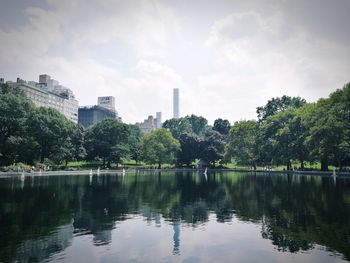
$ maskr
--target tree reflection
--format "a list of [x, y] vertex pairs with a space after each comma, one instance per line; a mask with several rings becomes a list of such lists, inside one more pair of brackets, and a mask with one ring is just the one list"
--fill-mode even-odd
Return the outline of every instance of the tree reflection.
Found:
[[[160, 228], [162, 219], [173, 227], [173, 255], [180, 255], [180, 232], [181, 226], [195, 227], [208, 221], [210, 214], [215, 214], [219, 223], [229, 222], [234, 217], [240, 220], [254, 222], [260, 224], [262, 237], [270, 240], [278, 250], [291, 252], [306, 251], [318, 244], [344, 254], [346, 258], [350, 259], [349, 239], [350, 235], [350, 186], [349, 181], [340, 179], [334, 184], [331, 178], [282, 175], [225, 173], [219, 174], [209, 174], [206, 178], [196, 173], [174, 173], [138, 174], [128, 176], [110, 175], [93, 176], [91, 183], [89, 176], [36, 177], [25, 181], [22, 189], [20, 181], [15, 179], [4, 180], [0, 187], [0, 252], [0, 262], [14, 261], [21, 254], [27, 261], [32, 255], [25, 256], [22, 252], [24, 242], [45, 242], [58, 249], [43, 249], [40, 258], [46, 258], [68, 246], [74, 235], [93, 235], [94, 245], [105, 245], [111, 242], [111, 232], [119, 221], [123, 221], [135, 215], [142, 215], [147, 222], [153, 222]], [[52, 234], [61, 227], [68, 224], [72, 226], [72, 233], [64, 243]]]

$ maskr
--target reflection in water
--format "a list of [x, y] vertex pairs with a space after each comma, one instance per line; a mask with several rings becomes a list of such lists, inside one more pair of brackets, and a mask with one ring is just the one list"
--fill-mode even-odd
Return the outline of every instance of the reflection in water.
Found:
[[173, 249], [173, 255], [179, 255], [180, 253], [180, 223], [178, 222], [173, 222], [173, 228], [174, 232], [173, 239], [174, 244]]
[[[251, 174], [230, 173], [201, 175], [194, 173], [168, 173], [121, 175], [36, 177], [0, 179], [0, 262], [51, 260], [52, 256], [70, 247], [73, 239], [90, 235], [92, 248], [86, 241], [84, 245], [92, 251], [114, 242], [123, 242], [129, 238], [136, 240], [135, 247], [138, 240], [146, 247], [159, 239], [152, 239], [147, 232], [145, 227], [153, 224], [162, 232], [171, 226], [172, 242], [169, 255], [197, 257], [201, 258], [195, 248], [197, 243], [191, 243], [191, 235], [186, 240], [186, 229], [197, 229], [199, 225], [208, 224], [218, 227], [228, 222], [234, 226], [241, 222], [251, 222], [260, 227], [260, 237], [249, 237], [255, 241], [244, 248], [250, 251], [261, 251], [254, 244], [268, 239], [274, 247], [265, 249], [264, 253], [269, 256], [265, 261], [277, 260], [278, 252], [291, 253], [306, 251], [310, 253], [320, 246], [335, 253], [342, 253], [335, 258], [343, 257], [350, 260], [350, 181], [340, 177], [336, 179], [307, 176]], [[240, 238], [218, 231], [224, 240], [231, 239], [220, 248], [213, 245], [220, 255], [229, 255], [236, 248], [230, 244]], [[145, 225], [141, 230], [135, 225], [129, 225], [129, 229], [116, 229], [117, 222], [133, 222], [134, 216], [143, 216]], [[137, 251], [118, 251], [126, 257], [118, 261], [131, 260]], [[155, 254], [163, 250], [161, 246], [152, 248]], [[336, 259], [325, 253], [323, 261]], [[205, 238], [210, 250], [211, 236]], [[68, 262], [76, 258], [67, 258]], [[134, 227], [137, 234], [133, 234]], [[114, 240], [113, 233], [117, 234]]]

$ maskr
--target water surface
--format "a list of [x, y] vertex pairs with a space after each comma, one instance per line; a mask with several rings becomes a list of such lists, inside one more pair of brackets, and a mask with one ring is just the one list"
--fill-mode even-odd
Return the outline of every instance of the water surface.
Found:
[[350, 262], [350, 180], [314, 176], [247, 174], [230, 172], [222, 173], [211, 173], [207, 176], [191, 173], [162, 172], [162, 173], [142, 173], [121, 175], [79, 176], [45, 176], [27, 177], [22, 181], [18, 178], [0, 178], [0, 262]]

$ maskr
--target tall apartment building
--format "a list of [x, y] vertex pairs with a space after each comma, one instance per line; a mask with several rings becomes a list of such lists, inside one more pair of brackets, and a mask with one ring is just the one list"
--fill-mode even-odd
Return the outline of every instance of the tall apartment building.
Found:
[[106, 108], [96, 105], [92, 106], [87, 106], [79, 107], [78, 122], [81, 126], [87, 127], [91, 125], [93, 125], [105, 119], [116, 119], [116, 113]]
[[115, 98], [112, 96], [104, 96], [102, 97], [98, 97], [97, 101], [98, 105], [91, 106], [87, 106], [79, 107], [78, 122], [81, 125], [85, 127], [96, 124], [98, 122], [105, 119], [117, 119], [121, 121], [121, 117], [118, 117], [118, 113], [115, 108]]
[[115, 111], [115, 98], [112, 96], [105, 96], [101, 97], [98, 97], [98, 106], [104, 107], [112, 111]]
[[26, 96], [38, 107], [49, 107], [57, 110], [64, 115], [70, 120], [78, 124], [78, 102], [75, 98], [73, 92], [69, 89], [59, 84], [59, 82], [53, 79], [48, 75], [39, 75], [39, 82], [31, 81], [27, 82], [19, 78], [18, 77], [16, 82], [12, 82], [10, 81], [6, 82], [9, 86], [18, 88], [23, 91]]
[[147, 119], [145, 119], [142, 123], [138, 123], [134, 124], [136, 125], [140, 128], [141, 132], [145, 133], [145, 134], [149, 133], [154, 130], [159, 129], [162, 127], [161, 116], [161, 112], [157, 112], [156, 114], [156, 118], [155, 118], [151, 115], [149, 115]]
[[109, 110], [115, 112], [117, 120], [118, 119], [120, 119], [118, 115], [118, 113], [115, 106], [115, 97], [111, 96], [101, 96], [103, 97], [98, 97], [98, 103], [97, 105], [108, 109]]
[[159, 129], [162, 127], [162, 113], [160, 112], [156, 112], [156, 128]]
[[179, 110], [179, 90], [180, 89], [177, 88], [173, 89], [173, 118], [179, 118], [180, 115]]

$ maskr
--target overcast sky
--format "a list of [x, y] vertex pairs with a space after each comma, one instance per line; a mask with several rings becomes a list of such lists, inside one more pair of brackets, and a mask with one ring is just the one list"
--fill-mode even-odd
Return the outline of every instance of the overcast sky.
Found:
[[211, 124], [218, 117], [227, 119], [232, 123], [238, 120], [256, 118], [255, 108], [264, 105], [270, 98], [283, 95], [300, 96], [311, 102], [323, 97], [350, 81], [350, 0], [305, 0], [207, 1], [185, 0], [181, 1], [53, 0], [0, 0], [0, 76], [12, 81], [19, 77], [28, 80], [38, 80], [38, 74], [47, 73], [64, 85], [72, 89], [81, 105], [92, 105], [97, 103], [97, 96], [115, 95], [117, 111], [126, 123], [135, 123], [158, 111], [163, 112], [163, 120], [172, 117], [172, 88], [180, 88], [180, 115], [193, 114], [205, 116]]

